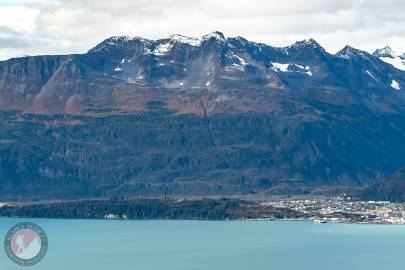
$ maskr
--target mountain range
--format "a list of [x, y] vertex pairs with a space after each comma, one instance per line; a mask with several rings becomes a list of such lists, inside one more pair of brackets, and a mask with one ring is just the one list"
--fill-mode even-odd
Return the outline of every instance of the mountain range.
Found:
[[377, 50], [372, 54], [347, 46], [335, 54], [329, 53], [313, 39], [303, 40], [286, 47], [276, 47], [249, 41], [241, 37], [227, 38], [220, 32], [214, 32], [198, 39], [177, 35], [158, 40], [121, 36], [108, 38], [84, 54], [23, 57], [0, 62], [0, 199], [25, 198], [33, 199], [120, 196], [155, 196], [279, 195], [331, 193], [353, 188], [363, 188], [384, 180], [396, 170], [405, 165], [405, 56], [397, 54], [388, 47]]

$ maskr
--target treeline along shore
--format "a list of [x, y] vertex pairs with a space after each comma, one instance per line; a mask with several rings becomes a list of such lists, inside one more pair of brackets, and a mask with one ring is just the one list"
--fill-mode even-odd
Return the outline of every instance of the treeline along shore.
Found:
[[269, 218], [282, 219], [291, 219], [306, 218], [305, 214], [301, 212], [284, 208], [279, 208], [250, 201], [235, 199], [196, 199], [190, 200], [168, 199], [112, 199], [110, 200], [90, 200], [80, 201], [36, 204], [17, 206], [11, 206], [7, 205], [0, 208], [0, 217], [46, 218], [79, 219], [150, 219], [209, 220], [226, 220], [249, 219], [265, 219]]

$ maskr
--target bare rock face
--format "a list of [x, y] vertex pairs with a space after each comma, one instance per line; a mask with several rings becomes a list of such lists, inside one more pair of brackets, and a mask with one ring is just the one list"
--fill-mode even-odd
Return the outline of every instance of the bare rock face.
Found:
[[336, 54], [329, 54], [313, 39], [300, 41], [288, 47], [278, 48], [249, 41], [241, 37], [227, 38], [221, 33], [215, 32], [199, 38], [191, 38], [179, 35], [159, 40], [149, 40], [137, 37], [111, 37], [84, 54], [57, 56], [42, 56], [18, 58], [0, 62], [0, 182], [0, 198], [18, 194], [28, 197], [110, 196], [124, 194], [128, 196], [263, 194], [304, 193], [333, 188], [365, 186], [390, 174], [405, 163], [405, 72], [390, 63], [388, 48], [372, 54], [347, 46]]

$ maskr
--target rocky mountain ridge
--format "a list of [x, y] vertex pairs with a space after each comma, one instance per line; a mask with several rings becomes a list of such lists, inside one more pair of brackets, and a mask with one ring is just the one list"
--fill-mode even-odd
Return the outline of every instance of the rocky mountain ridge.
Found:
[[[243, 38], [225, 38], [222, 33], [214, 32], [199, 39], [190, 38], [178, 35], [155, 41], [141, 38], [113, 37], [106, 40], [82, 55], [26, 57], [0, 62], [0, 110], [18, 110], [29, 113], [47, 114], [104, 115], [135, 113], [148, 111], [147, 102], [158, 100], [168, 109], [172, 109], [180, 113], [188, 113], [203, 114], [202, 102], [208, 114], [224, 112], [271, 111], [280, 109], [276, 101], [269, 100], [269, 96], [287, 100], [296, 96], [292, 91], [303, 93], [317, 86], [319, 93], [333, 89], [341, 96], [347, 90], [360, 92], [365, 89], [374, 89], [365, 94], [367, 99], [372, 95], [377, 95], [382, 98], [375, 90], [400, 90], [405, 84], [402, 71], [387, 63], [379, 61], [378, 52], [372, 55], [348, 46], [334, 55], [328, 53], [313, 39], [304, 40], [287, 47], [279, 48], [248, 41]], [[384, 94], [388, 96], [404, 98], [403, 91]]]

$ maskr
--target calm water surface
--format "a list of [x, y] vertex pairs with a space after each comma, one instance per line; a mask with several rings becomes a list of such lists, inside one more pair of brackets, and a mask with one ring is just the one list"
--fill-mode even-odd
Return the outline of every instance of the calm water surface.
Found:
[[234, 221], [220, 222], [198, 221], [126, 221], [92, 220], [52, 220], [0, 219], [0, 231], [1, 243], [9, 228], [18, 222], [27, 221], [35, 222], [47, 232], [49, 240], [49, 250], [45, 259], [35, 267], [23, 268], [15, 265], [8, 260], [2, 247], [0, 253], [0, 270], [31, 269], [36, 270], [93, 269], [102, 270], [106, 269], [177, 270], [207, 269], [230, 270], [247, 269], [251, 270], [262, 269], [351, 269], [361, 270], [384, 269], [404, 269], [405, 243], [405, 226], [329, 224], [315, 224], [307, 222], [238, 222]]

